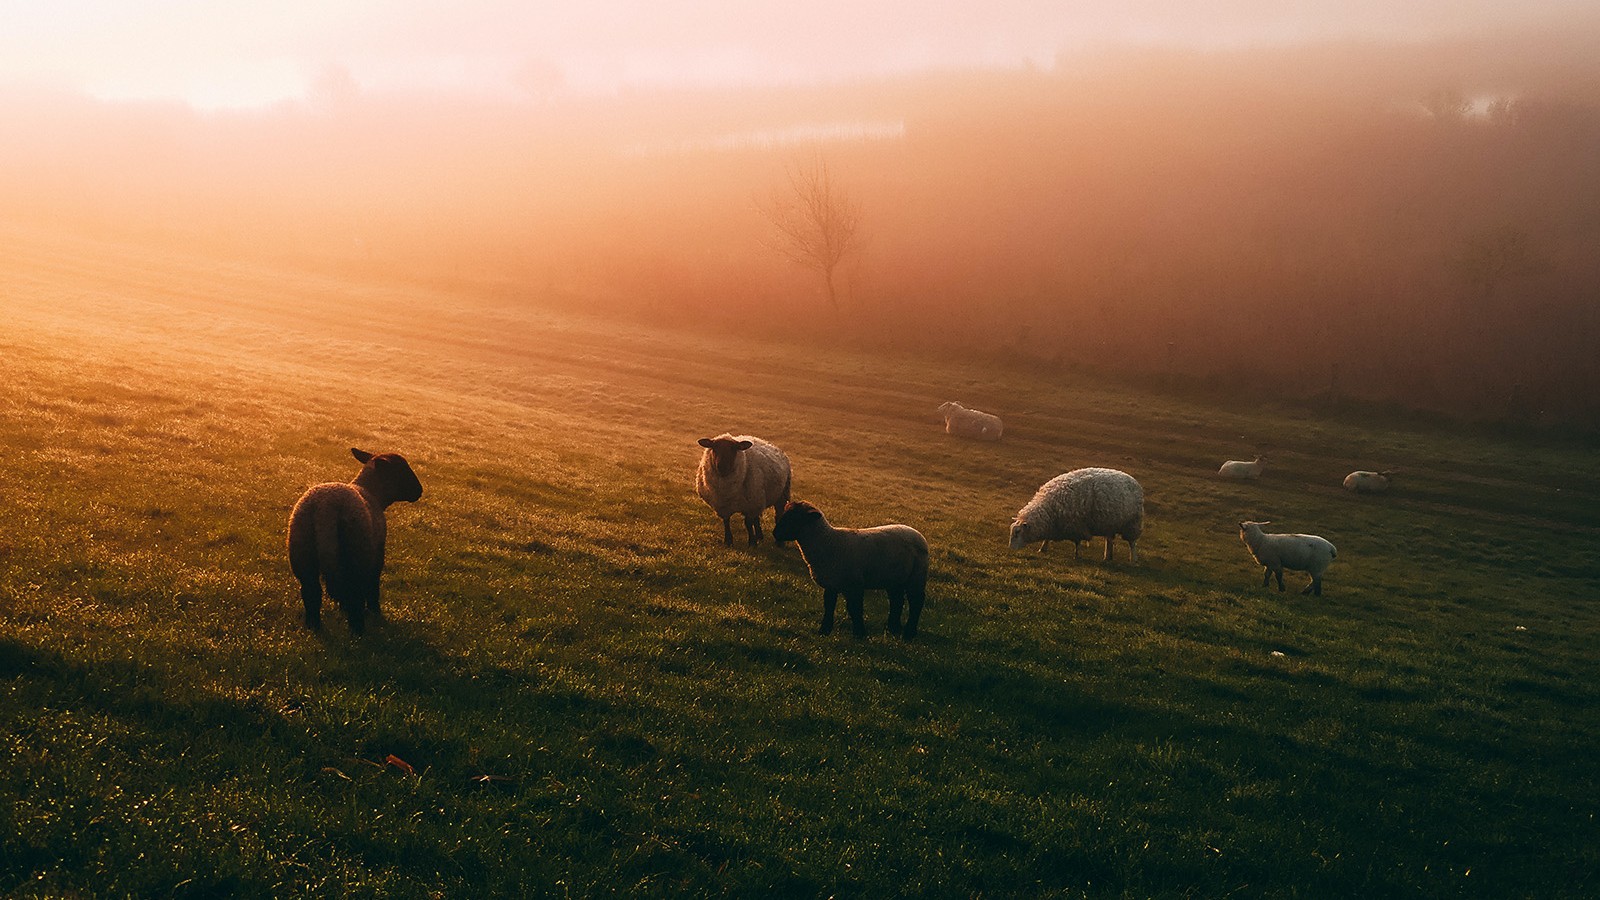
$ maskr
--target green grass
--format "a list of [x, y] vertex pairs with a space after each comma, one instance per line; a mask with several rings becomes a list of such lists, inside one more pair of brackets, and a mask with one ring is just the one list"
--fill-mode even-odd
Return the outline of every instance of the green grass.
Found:
[[[1597, 891], [1600, 461], [1585, 445], [1492, 437], [1433, 424], [1402, 428], [1276, 406], [1226, 406], [1070, 378], [631, 328], [540, 313], [532, 307], [8, 230], [0, 250], [0, 799], [0, 894], [23, 896], [684, 896], [1593, 896]], [[930, 600], [915, 644], [884, 635], [882, 594], [868, 597], [869, 638], [816, 635], [821, 599], [794, 549], [722, 547], [720, 526], [689, 488], [699, 438], [728, 428], [768, 436], [793, 458], [796, 490], [842, 524], [912, 523], [934, 546]], [[352, 476], [349, 446], [405, 453], [426, 485], [423, 501], [391, 511], [385, 624], [353, 641], [335, 609], [322, 635], [305, 631], [282, 545], [288, 508], [307, 484]], [[1009, 551], [1009, 517], [1047, 477], [1097, 463], [1132, 471], [1149, 495], [1141, 564]], [[1328, 536], [1341, 551], [1320, 599], [1265, 590], [1235, 531], [1246, 517]], [[1005, 415], [1009, 438], [999, 446], [956, 442], [939, 433], [932, 408], [950, 398]], [[1403, 468], [1395, 495], [1355, 498], [1337, 487], [1351, 468]], [[1270, 466], [1258, 485], [1212, 479], [1218, 461], [1259, 450]]]

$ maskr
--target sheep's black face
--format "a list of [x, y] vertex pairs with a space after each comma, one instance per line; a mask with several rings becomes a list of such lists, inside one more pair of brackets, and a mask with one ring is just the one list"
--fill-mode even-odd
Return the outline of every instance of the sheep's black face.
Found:
[[773, 541], [782, 542], [798, 539], [802, 531], [811, 523], [824, 520], [822, 513], [806, 501], [791, 501], [786, 507], [775, 523], [772, 533]]
[[423, 491], [420, 481], [405, 459], [397, 454], [387, 453], [376, 456], [371, 463], [392, 496], [398, 500], [414, 502], [421, 498]]
[[718, 437], [699, 440], [699, 445], [711, 451], [714, 458], [714, 468], [719, 475], [728, 476], [733, 474], [737, 462], [738, 454], [752, 446], [751, 442]]
[[419, 479], [403, 457], [393, 453], [371, 454], [352, 447], [352, 455], [363, 464], [363, 471], [357, 477], [357, 482], [367, 485], [369, 490], [375, 489], [392, 501], [416, 502], [423, 493]]

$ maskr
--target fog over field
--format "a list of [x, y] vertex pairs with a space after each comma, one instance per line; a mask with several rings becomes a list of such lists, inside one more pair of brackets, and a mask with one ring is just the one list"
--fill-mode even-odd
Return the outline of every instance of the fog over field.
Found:
[[[448, 280], [467, 290], [646, 319], [1140, 375], [1182, 377], [1259, 393], [1387, 402], [1485, 419], [1592, 426], [1600, 422], [1600, 311], [1600, 56], [1600, 18], [1576, 4], [1522, 9], [1514, 22], [1495, 4], [1358, 5], [1267, 16], [1264, 4], [1234, 3], [1203, 16], [1148, 6], [1001, 4], [991, 14], [941, 7], [922, 19], [891, 3], [827, 30], [834, 8], [774, 10], [768, 27], [705, 7], [649, 12], [604, 3], [564, 20], [552, 7], [478, 4], [447, 15], [419, 3], [382, 18], [366, 6], [290, 6], [270, 20], [192, 16], [161, 6], [141, 27], [152, 40], [116, 43], [107, 29], [136, 4], [105, 4], [107, 16], [13, 21], [41, 37], [24, 52], [12, 27], [0, 160], [0, 205], [8, 218], [306, 262], [400, 279]], [[795, 171], [821, 164], [859, 212], [860, 240], [837, 266], [835, 310], [818, 275], [775, 254], [767, 207]], [[284, 80], [250, 81], [254, 63], [284, 68]]]

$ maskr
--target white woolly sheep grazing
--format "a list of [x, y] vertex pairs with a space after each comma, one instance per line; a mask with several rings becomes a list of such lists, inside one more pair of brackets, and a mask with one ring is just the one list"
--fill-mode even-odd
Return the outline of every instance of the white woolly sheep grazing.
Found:
[[791, 470], [788, 458], [779, 448], [761, 439], [746, 435], [736, 436], [725, 433], [717, 437], [699, 439], [698, 444], [704, 448], [696, 474], [697, 493], [723, 521], [725, 544], [732, 546], [731, 515], [742, 513], [750, 546], [758, 543], [762, 537], [760, 519], [765, 507], [772, 506], [776, 518], [791, 495]]
[[1343, 481], [1343, 486], [1346, 490], [1356, 493], [1383, 493], [1389, 489], [1393, 472], [1354, 471], [1347, 475]]
[[951, 401], [938, 406], [938, 412], [944, 417], [946, 433], [950, 435], [985, 440], [999, 441], [1003, 433], [1003, 424], [997, 416], [972, 409], [965, 408], [959, 403]]
[[1301, 593], [1320, 595], [1323, 574], [1337, 555], [1334, 545], [1320, 536], [1301, 534], [1266, 534], [1260, 529], [1271, 522], [1247, 522], [1239, 522], [1241, 538], [1256, 561], [1265, 567], [1263, 587], [1267, 586], [1275, 573], [1280, 592], [1284, 591], [1283, 569], [1310, 573], [1312, 580]]
[[385, 557], [387, 507], [398, 501], [415, 502], [423, 494], [419, 480], [404, 458], [394, 453], [372, 454], [352, 447], [351, 453], [363, 466], [351, 483], [322, 483], [307, 489], [294, 506], [289, 517], [287, 543], [290, 566], [301, 587], [307, 627], [319, 629], [324, 581], [328, 596], [342, 607], [353, 635], [363, 633], [366, 613], [379, 614], [379, 585]]
[[[824, 589], [824, 611], [820, 631], [823, 635], [832, 632], [837, 596], [843, 592], [855, 637], [865, 636], [863, 597], [865, 590], [884, 589], [891, 601], [887, 629], [908, 641], [914, 639], [924, 603], [929, 559], [928, 545], [922, 534], [907, 525], [895, 524], [859, 529], [832, 527], [817, 508], [803, 500], [789, 503], [773, 527], [774, 540], [796, 540], [815, 582]], [[901, 626], [902, 605], [908, 606], [905, 624]]]
[[1252, 461], [1230, 460], [1223, 463], [1220, 467], [1217, 474], [1222, 478], [1236, 480], [1254, 480], [1260, 477], [1262, 469], [1262, 457], [1258, 456]]
[[1076, 545], [1093, 537], [1103, 537], [1106, 542], [1105, 561], [1113, 560], [1114, 537], [1121, 536], [1129, 543], [1131, 561], [1137, 561], [1136, 543], [1142, 533], [1143, 517], [1143, 489], [1131, 475], [1115, 469], [1092, 467], [1067, 472], [1046, 482], [1017, 514], [1011, 527], [1010, 542], [1011, 549], [1020, 549], [1032, 542], [1043, 541], [1040, 552], [1044, 552], [1052, 540], [1072, 540]]

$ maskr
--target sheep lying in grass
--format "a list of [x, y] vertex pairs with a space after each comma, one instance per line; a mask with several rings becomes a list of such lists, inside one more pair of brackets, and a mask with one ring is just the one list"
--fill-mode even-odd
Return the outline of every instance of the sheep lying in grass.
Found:
[[1081, 549], [1081, 542], [1094, 537], [1104, 537], [1106, 544], [1105, 561], [1113, 560], [1114, 537], [1121, 536], [1129, 543], [1131, 561], [1137, 561], [1136, 543], [1142, 533], [1143, 515], [1143, 489], [1132, 476], [1118, 470], [1092, 467], [1079, 469], [1057, 476], [1040, 487], [1034, 496], [1016, 515], [1011, 527], [1010, 542], [1011, 549], [1021, 549], [1034, 541], [1043, 541], [1040, 552], [1045, 552], [1052, 540], [1071, 540]]
[[307, 627], [319, 629], [324, 582], [329, 596], [344, 610], [352, 634], [362, 634], [367, 612], [379, 616], [379, 584], [384, 563], [386, 536], [385, 508], [397, 501], [415, 502], [423, 493], [419, 480], [404, 458], [391, 452], [376, 455], [354, 448], [350, 451], [363, 468], [350, 483], [322, 483], [309, 488], [295, 504], [289, 517], [287, 543], [291, 569], [300, 583]]
[[764, 508], [772, 506], [776, 518], [791, 495], [791, 470], [788, 458], [779, 448], [761, 439], [746, 435], [736, 436], [725, 433], [717, 437], [699, 439], [698, 444], [704, 448], [696, 474], [697, 493], [723, 521], [725, 544], [732, 546], [731, 515], [742, 513], [750, 546], [758, 543], [762, 537], [760, 520]]
[[938, 412], [944, 417], [946, 433], [950, 435], [985, 440], [999, 441], [1003, 433], [1003, 424], [997, 416], [972, 409], [965, 408], [959, 403], [951, 401], [938, 406]]
[[1301, 593], [1321, 596], [1322, 576], [1337, 555], [1334, 545], [1320, 536], [1301, 534], [1266, 534], [1260, 529], [1271, 522], [1239, 522], [1241, 538], [1256, 561], [1265, 567], [1263, 587], [1267, 586], [1275, 573], [1280, 592], [1284, 591], [1283, 569], [1308, 572], [1312, 580]]
[[[924, 603], [929, 559], [929, 548], [923, 536], [910, 526], [894, 524], [862, 529], [832, 527], [817, 508], [804, 501], [789, 502], [773, 528], [774, 540], [796, 540], [814, 580], [824, 589], [824, 611], [820, 630], [824, 635], [832, 632], [837, 596], [843, 592], [855, 637], [864, 637], [863, 596], [866, 590], [885, 589], [891, 602], [886, 630], [908, 641], [914, 638]], [[905, 624], [901, 626], [902, 606], [908, 606]]]
[[1254, 480], [1260, 477], [1262, 469], [1262, 457], [1258, 456], [1252, 461], [1230, 460], [1223, 463], [1220, 467], [1217, 474], [1222, 478], [1234, 480]]
[[1343, 481], [1343, 486], [1346, 490], [1356, 493], [1382, 493], [1388, 491], [1391, 485], [1391, 479], [1394, 473], [1390, 471], [1379, 472], [1367, 471], [1354, 471], [1347, 475]]

